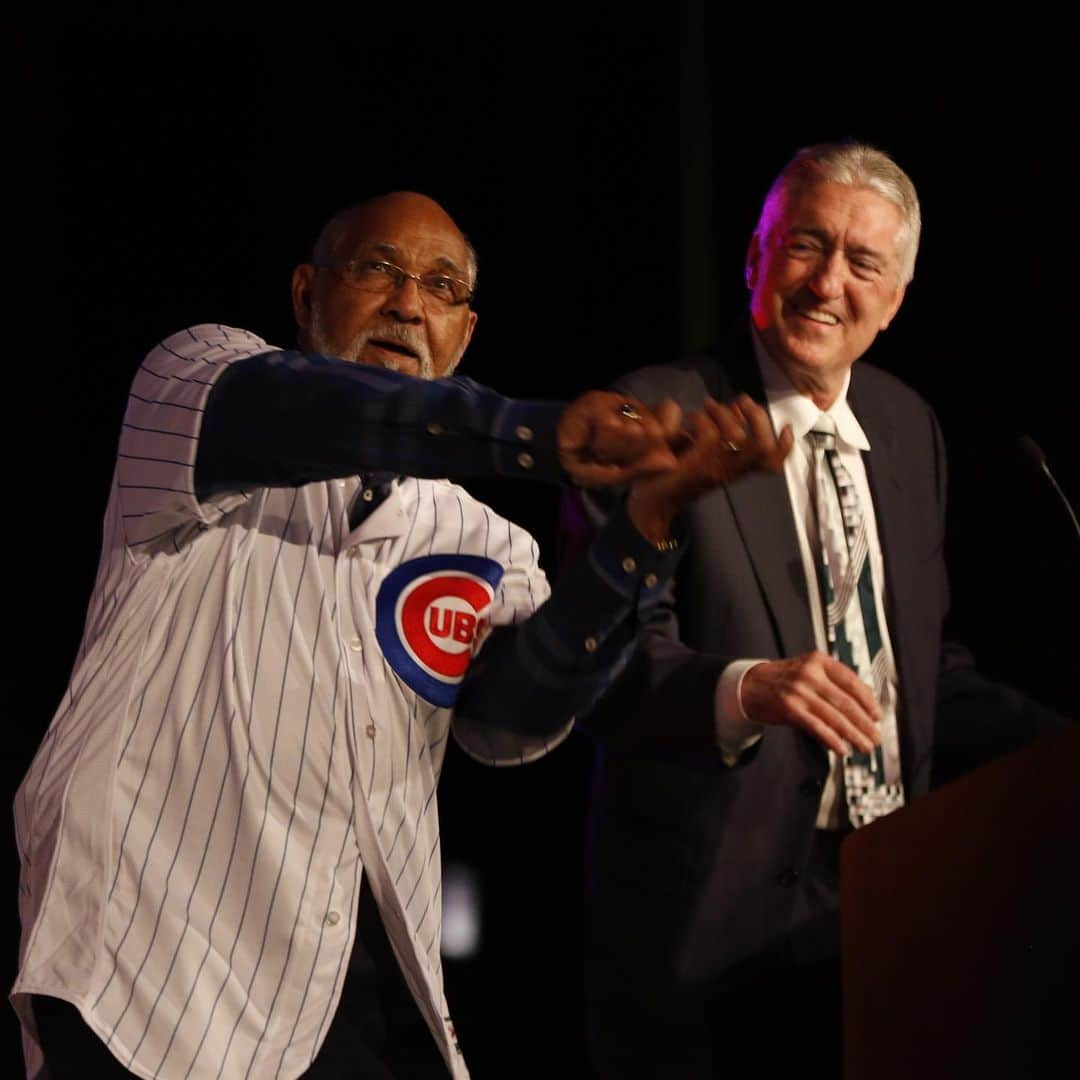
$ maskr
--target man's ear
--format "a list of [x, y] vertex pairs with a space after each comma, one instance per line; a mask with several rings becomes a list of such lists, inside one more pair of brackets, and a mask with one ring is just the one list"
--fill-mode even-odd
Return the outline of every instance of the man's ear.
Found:
[[751, 238], [747, 251], [744, 275], [747, 287], [751, 290], [755, 288], [758, 277], [758, 270], [761, 252], [760, 245], [760, 235], [756, 230]]
[[466, 327], [460, 349], [456, 357], [451, 364], [449, 364], [445, 370], [440, 373], [439, 377], [447, 377], [454, 374], [471, 340], [477, 321], [477, 314], [470, 310]]
[[312, 292], [316, 267], [310, 264], [301, 264], [295, 268], [292, 276], [291, 287], [292, 302], [295, 320], [299, 329], [304, 332], [310, 327], [311, 318]]
[[879, 331], [883, 331], [888, 327], [898, 311], [903, 300], [906, 290], [906, 285], [898, 287], [895, 296], [879, 326]]
[[475, 311], [470, 310], [468, 319], [468, 323], [464, 337], [462, 348], [462, 355], [470, 343], [477, 321], [477, 315]]

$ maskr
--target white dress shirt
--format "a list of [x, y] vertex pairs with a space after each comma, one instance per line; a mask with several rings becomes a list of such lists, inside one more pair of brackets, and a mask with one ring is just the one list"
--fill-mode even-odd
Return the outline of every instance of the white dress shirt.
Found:
[[[755, 332], [754, 348], [764, 384], [768, 410], [776, 432], [791, 424], [795, 443], [785, 462], [784, 473], [808, 591], [816, 648], [827, 653], [828, 649], [817, 574], [816, 515], [811, 495], [813, 458], [807, 435], [814, 428], [821, 411], [810, 398], [798, 393], [779, 366], [768, 355]], [[884, 567], [871, 494], [862, 455], [872, 450], [867, 436], [845, 400], [850, 382], [850, 370], [835, 401], [826, 412], [836, 424], [836, 448], [856, 487], [866, 525], [876, 610], [891, 677], [886, 682], [881, 708], [881, 726], [887, 778], [899, 777], [898, 743], [896, 724], [898, 694], [893, 653], [885, 614]], [[763, 734], [764, 727], [748, 719], [741, 707], [741, 681], [747, 670], [761, 662], [761, 658], [737, 660], [727, 666], [718, 681], [715, 708], [718, 742], [725, 759], [730, 765]], [[819, 807], [817, 827], [836, 828], [847, 818], [842, 797], [843, 760], [829, 751], [830, 770]]]

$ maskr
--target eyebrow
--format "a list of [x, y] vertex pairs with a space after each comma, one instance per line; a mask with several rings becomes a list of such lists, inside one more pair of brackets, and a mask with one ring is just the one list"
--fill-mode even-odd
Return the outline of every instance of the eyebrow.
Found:
[[[373, 242], [367, 249], [395, 259], [400, 259], [402, 254], [400, 250], [396, 245], [386, 242]], [[454, 260], [447, 256], [440, 256], [433, 260], [432, 268], [451, 270], [459, 275], [463, 275], [464, 271]]]
[[862, 245], [855, 245], [845, 248], [845, 251], [851, 254], [866, 256], [879, 260], [888, 261], [888, 251]]
[[[888, 252], [863, 245], [853, 245], [844, 247], [845, 253], [871, 257], [877, 260], [888, 260]], [[807, 235], [825, 242], [831, 242], [831, 236], [823, 230], [812, 227], [794, 227], [787, 231], [787, 236], [802, 235]]]

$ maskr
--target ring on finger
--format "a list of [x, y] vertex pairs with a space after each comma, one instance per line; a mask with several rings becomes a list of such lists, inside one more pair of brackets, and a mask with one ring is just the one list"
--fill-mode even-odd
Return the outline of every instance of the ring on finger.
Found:
[[627, 419], [634, 421], [640, 421], [643, 419], [641, 413], [629, 402], [624, 402], [619, 407], [618, 411], [620, 415]]
[[737, 453], [741, 452], [742, 447], [733, 441], [729, 440], [726, 443], [726, 447], [729, 452], [733, 453]]

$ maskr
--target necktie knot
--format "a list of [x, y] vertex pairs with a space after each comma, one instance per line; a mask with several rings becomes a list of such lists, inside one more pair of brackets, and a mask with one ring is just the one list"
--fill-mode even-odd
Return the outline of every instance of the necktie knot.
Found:
[[835, 421], [825, 413], [819, 415], [812, 429], [806, 435], [814, 448], [827, 451], [835, 449], [836, 443], [836, 428]]

